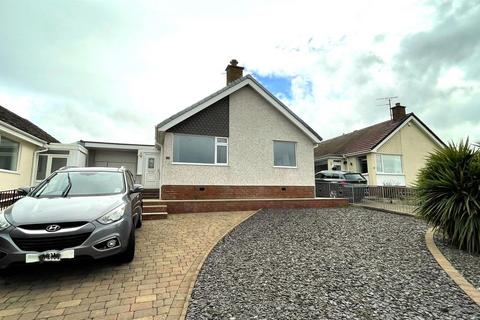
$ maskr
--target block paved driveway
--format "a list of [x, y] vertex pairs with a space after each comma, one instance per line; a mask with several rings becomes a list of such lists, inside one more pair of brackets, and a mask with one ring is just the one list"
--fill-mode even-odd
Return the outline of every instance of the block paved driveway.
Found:
[[226, 232], [249, 216], [253, 212], [229, 212], [227, 213], [206, 213], [170, 215], [167, 220], [145, 221], [142, 229], [137, 232], [137, 248], [135, 260], [131, 264], [119, 265], [110, 260], [98, 261], [67, 262], [58, 264], [32, 265], [12, 269], [0, 275], [0, 319], [102, 319], [130, 319], [134, 318], [157, 319], [183, 319], [189, 290], [195, 279], [198, 267], [208, 251]]

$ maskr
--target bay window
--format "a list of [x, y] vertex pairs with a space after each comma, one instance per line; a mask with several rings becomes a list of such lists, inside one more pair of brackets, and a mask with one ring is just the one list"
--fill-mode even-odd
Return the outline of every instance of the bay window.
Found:
[[211, 164], [224, 165], [228, 164], [228, 138], [222, 137], [218, 137], [182, 134], [174, 134], [173, 145], [173, 163], [202, 164]]
[[274, 153], [274, 166], [279, 167], [296, 167], [296, 142], [280, 141], [273, 141]]
[[0, 136], [0, 169], [11, 171], [17, 171], [18, 160], [20, 147], [19, 143], [9, 139], [3, 136]]
[[376, 157], [377, 173], [396, 174], [401, 174], [403, 173], [402, 164], [402, 159], [400, 155], [391, 155], [377, 154]]

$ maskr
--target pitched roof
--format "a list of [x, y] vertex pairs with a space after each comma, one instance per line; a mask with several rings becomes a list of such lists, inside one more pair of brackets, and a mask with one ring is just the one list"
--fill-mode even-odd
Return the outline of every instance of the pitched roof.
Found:
[[391, 120], [386, 121], [346, 134], [321, 142], [315, 150], [315, 157], [318, 157], [328, 155], [336, 155], [341, 156], [346, 154], [371, 151], [406, 120], [415, 114], [411, 113], [397, 121]]
[[[309, 132], [318, 140], [318, 142], [322, 140], [321, 136], [317, 133], [299, 117], [276, 97], [271, 93], [262, 85], [249, 74], [230, 83], [226, 86], [201, 100], [190, 106], [182, 110], [161, 122], [155, 127], [159, 128], [164, 127], [173, 121], [182, 116], [190, 112], [195, 112], [195, 109], [200, 107], [204, 104], [212, 100], [241, 83], [250, 81], [266, 94], [277, 104], [292, 117], [297, 121]], [[201, 111], [202, 109], [197, 110]]]
[[37, 126], [28, 120], [17, 115], [4, 107], [0, 106], [0, 120], [12, 126], [41, 140], [45, 141], [49, 143], [58, 143], [59, 141]]

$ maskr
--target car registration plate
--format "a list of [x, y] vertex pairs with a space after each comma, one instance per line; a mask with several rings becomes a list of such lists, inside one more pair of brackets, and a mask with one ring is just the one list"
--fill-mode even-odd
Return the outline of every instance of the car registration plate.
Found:
[[25, 258], [26, 263], [45, 262], [57, 262], [64, 259], [73, 259], [75, 255], [73, 248], [72, 250], [54, 251], [56, 250], [41, 252], [42, 253], [30, 254], [26, 254], [26, 260]]

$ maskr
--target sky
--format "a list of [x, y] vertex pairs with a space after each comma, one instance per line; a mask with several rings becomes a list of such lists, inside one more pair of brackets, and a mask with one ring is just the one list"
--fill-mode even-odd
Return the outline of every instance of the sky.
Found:
[[418, 1], [410, 0], [388, 1], [328, 1], [248, 0], [230, 1], [86, 0], [0, 0], [0, 104], [35, 123], [64, 143], [82, 140], [153, 144], [155, 124], [225, 86], [225, 66], [234, 58], [273, 93], [326, 139], [389, 119], [389, 110], [383, 97], [396, 96], [392, 103], [399, 102], [417, 115], [444, 141], [458, 141], [466, 136], [475, 141], [480, 141], [480, 1]]

